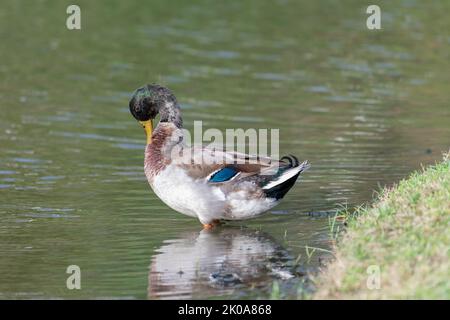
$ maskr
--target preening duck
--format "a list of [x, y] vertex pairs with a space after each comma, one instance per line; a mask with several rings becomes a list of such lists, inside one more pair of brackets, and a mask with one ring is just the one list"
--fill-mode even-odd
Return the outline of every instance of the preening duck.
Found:
[[[286, 156], [278, 160], [264, 157], [195, 146], [187, 146], [183, 138], [182, 121], [180, 107], [175, 96], [168, 88], [154, 84], [137, 89], [130, 100], [129, 107], [132, 114], [143, 126], [147, 136], [147, 144], [145, 149], [144, 170], [148, 181], [155, 194], [171, 208], [186, 215], [198, 218], [205, 228], [211, 228], [221, 220], [242, 220], [258, 216], [277, 205], [295, 183], [299, 175], [309, 167], [308, 161], [300, 163], [295, 156]], [[153, 131], [153, 120], [159, 113], [160, 121]]]

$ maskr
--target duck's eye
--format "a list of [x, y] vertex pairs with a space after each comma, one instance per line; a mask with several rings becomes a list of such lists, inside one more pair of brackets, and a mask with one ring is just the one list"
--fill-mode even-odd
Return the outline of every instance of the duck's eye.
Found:
[[145, 98], [146, 99], [137, 99], [133, 97], [129, 103], [129, 107], [130, 111], [134, 118], [138, 120], [139, 121], [146, 121], [154, 118], [157, 114], [157, 110], [156, 106], [152, 103], [151, 103], [149, 99]]

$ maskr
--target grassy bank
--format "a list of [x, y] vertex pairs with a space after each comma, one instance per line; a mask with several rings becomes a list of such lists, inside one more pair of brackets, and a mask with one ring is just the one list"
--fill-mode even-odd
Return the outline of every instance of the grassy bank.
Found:
[[442, 162], [436, 165], [415, 173], [392, 188], [383, 190], [373, 206], [359, 209], [349, 217], [346, 232], [338, 242], [335, 252], [336, 258], [316, 280], [318, 289], [313, 298], [318, 299], [386, 299], [411, 298], [450, 299], [450, 265], [449, 258], [450, 236], [450, 159], [448, 153]]

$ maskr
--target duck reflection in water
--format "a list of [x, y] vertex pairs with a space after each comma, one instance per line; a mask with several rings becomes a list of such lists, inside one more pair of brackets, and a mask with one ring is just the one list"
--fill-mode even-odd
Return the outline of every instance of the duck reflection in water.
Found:
[[151, 260], [150, 266], [148, 290], [148, 299], [171, 299], [208, 297], [230, 293], [239, 288], [256, 288], [265, 284], [272, 278], [281, 278], [285, 279], [294, 277], [287, 267], [293, 259], [284, 248], [278, 244], [269, 236], [259, 231], [236, 228], [219, 228], [210, 230], [206, 229], [199, 232], [186, 233], [182, 238], [165, 241]]

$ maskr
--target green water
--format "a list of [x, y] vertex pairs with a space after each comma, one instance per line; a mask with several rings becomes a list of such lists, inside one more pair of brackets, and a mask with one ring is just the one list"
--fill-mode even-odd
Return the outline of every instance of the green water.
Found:
[[[343, 204], [353, 206], [372, 200], [373, 190], [400, 180], [413, 170], [437, 161], [450, 144], [450, 54], [449, 1], [381, 1], [382, 30], [372, 32], [365, 27], [365, 6], [359, 1], [279, 1], [222, 2], [198, 1], [94, 1], [77, 1], [82, 11], [82, 30], [70, 32], [65, 28], [67, 1], [2, 1], [0, 19], [0, 298], [152, 298], [269, 297], [274, 279], [290, 299], [308, 288], [304, 275], [317, 269], [324, 252], [317, 250], [309, 258], [304, 246], [330, 249], [328, 212]], [[312, 167], [278, 207], [262, 218], [226, 226], [212, 232], [202, 231], [198, 222], [166, 207], [150, 190], [143, 173], [144, 134], [126, 107], [133, 89], [151, 81], [170, 86], [182, 104], [185, 127], [192, 130], [193, 120], [202, 120], [206, 128], [280, 128], [280, 153], [291, 153], [312, 163]], [[66, 289], [66, 267], [77, 264], [81, 269], [81, 290]]]

